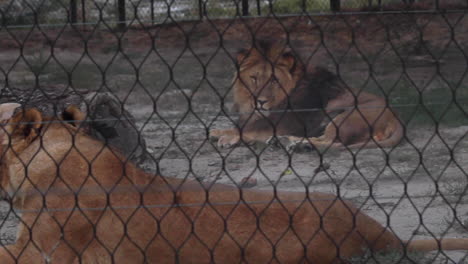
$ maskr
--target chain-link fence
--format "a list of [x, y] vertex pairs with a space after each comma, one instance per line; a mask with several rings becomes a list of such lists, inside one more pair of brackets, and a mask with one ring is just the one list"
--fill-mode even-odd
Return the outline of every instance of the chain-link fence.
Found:
[[468, 25], [466, 1], [220, 1], [75, 1], [5, 1], [0, 4], [2, 24], [0, 32], [0, 108], [2, 153], [0, 167], [1, 197], [8, 202], [0, 205], [0, 263], [468, 263], [468, 78]]

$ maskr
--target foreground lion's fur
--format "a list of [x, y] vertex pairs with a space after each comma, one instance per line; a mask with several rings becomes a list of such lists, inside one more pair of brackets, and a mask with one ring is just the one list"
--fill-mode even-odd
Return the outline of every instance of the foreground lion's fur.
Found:
[[[240, 116], [236, 129], [210, 130], [210, 137], [218, 141], [218, 145], [222, 147], [230, 147], [242, 142], [249, 143], [257, 141], [265, 141], [273, 136], [287, 136], [294, 143], [302, 142], [311, 143], [319, 147], [332, 145], [332, 147], [343, 146], [389, 147], [398, 144], [403, 136], [403, 128], [395, 114], [386, 104], [384, 99], [370, 93], [354, 91], [345, 85], [337, 76], [325, 69], [318, 67], [308, 70], [294, 54], [286, 50], [282, 44], [266, 41], [258, 41], [252, 49], [238, 53], [238, 59], [239, 69], [236, 74], [233, 87], [235, 110], [239, 112]], [[327, 126], [323, 136], [317, 137], [321, 134], [320, 124], [326, 115], [321, 109], [325, 109], [328, 114], [338, 114]]]
[[[0, 249], [0, 263], [73, 263], [271, 263], [339, 263], [364, 252], [368, 248], [374, 250], [401, 249], [406, 243], [399, 240], [394, 234], [347, 202], [329, 194], [244, 190], [224, 185], [202, 186], [198, 183], [147, 174], [124, 160], [123, 156], [82, 132], [71, 124], [45, 118], [36, 110], [32, 109], [13, 116], [0, 132], [1, 150], [0, 184], [4, 193], [4, 198], [10, 201], [15, 211], [22, 213], [16, 243]], [[438, 250], [437, 240], [430, 239], [408, 242], [409, 250]], [[443, 249], [468, 249], [468, 239], [445, 239], [440, 242]], [[74, 118], [77, 113], [63, 116]]]
[[[133, 162], [142, 167], [149, 169], [154, 168], [154, 160], [150, 158], [146, 150], [146, 140], [138, 134], [133, 116], [123, 107], [122, 103], [111, 92], [87, 92], [80, 94], [71, 94], [52, 104], [46, 100], [33, 100], [34, 102], [27, 100], [23, 106], [15, 103], [7, 103], [0, 104], [0, 120], [4, 120], [4, 114], [11, 115], [11, 111], [6, 111], [2, 114], [3, 109], [15, 110], [15, 108], [26, 107], [29, 105], [36, 105], [48, 115], [56, 115], [64, 109], [70, 106], [83, 112], [80, 118], [85, 121], [80, 123], [81, 129], [85, 129], [92, 136], [103, 141], [116, 148]], [[73, 105], [73, 103], [80, 103], [80, 106]]]

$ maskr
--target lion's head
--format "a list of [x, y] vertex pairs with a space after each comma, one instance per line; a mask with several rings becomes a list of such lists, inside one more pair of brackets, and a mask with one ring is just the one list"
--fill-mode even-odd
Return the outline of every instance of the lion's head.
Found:
[[[19, 189], [28, 189], [34, 186], [40, 186], [46, 188], [52, 182], [52, 178], [44, 181], [34, 176], [43, 174], [44, 170], [50, 170], [44, 166], [58, 163], [64, 158], [56, 155], [55, 149], [67, 148], [70, 149], [71, 144], [62, 144], [61, 137], [65, 137], [71, 143], [74, 135], [78, 133], [78, 123], [70, 123], [67, 121], [76, 120], [81, 120], [82, 117], [81, 112], [77, 112], [72, 108], [65, 110], [63, 116], [64, 120], [53, 118], [45, 118], [36, 108], [24, 110], [19, 107], [16, 114], [9, 113], [11, 118], [2, 121], [0, 129], [0, 158], [1, 162], [0, 169], [0, 183], [3, 199], [12, 199], [14, 196], [19, 197], [16, 193]], [[54, 127], [61, 128], [57, 134]], [[56, 144], [49, 142], [49, 139], [57, 142]], [[39, 136], [48, 135], [42, 140]], [[57, 124], [61, 121], [66, 121], [61, 124]], [[51, 175], [57, 174], [51, 171]]]
[[268, 115], [268, 111], [275, 109], [288, 98], [291, 92], [296, 86], [297, 82], [302, 78], [304, 71], [303, 66], [290, 50], [280, 43], [267, 41], [259, 41], [250, 49], [242, 51], [237, 55], [237, 60], [239, 68], [236, 73], [233, 87], [234, 95], [235, 110], [241, 113], [248, 113], [261, 111], [264, 115]]
[[[83, 184], [91, 181], [92, 175], [101, 169], [103, 163], [124, 165], [125, 158], [119, 152], [104, 145], [97, 140], [89, 137], [79, 121], [84, 119], [84, 114], [75, 107], [70, 107], [65, 110], [60, 118], [52, 118], [43, 116], [41, 112], [36, 109], [19, 109], [10, 119], [3, 121], [0, 130], [0, 162], [0, 183], [3, 199], [8, 199], [14, 202], [21, 201], [23, 195], [27, 195], [31, 192], [42, 192], [53, 186], [76, 188]], [[116, 182], [119, 177], [118, 172], [112, 179], [107, 178], [99, 182], [104, 185]]]

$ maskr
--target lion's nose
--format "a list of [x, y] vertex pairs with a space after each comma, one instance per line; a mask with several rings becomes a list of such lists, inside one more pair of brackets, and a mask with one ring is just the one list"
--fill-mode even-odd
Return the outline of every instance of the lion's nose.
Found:
[[262, 107], [267, 101], [268, 100], [264, 100], [258, 99], [257, 102], [260, 107]]

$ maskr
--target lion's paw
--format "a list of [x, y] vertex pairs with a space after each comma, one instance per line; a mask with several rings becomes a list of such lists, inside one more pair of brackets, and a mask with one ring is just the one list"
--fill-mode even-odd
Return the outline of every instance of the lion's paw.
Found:
[[240, 137], [238, 136], [230, 136], [224, 135], [226, 136], [220, 136], [218, 142], [217, 141], [217, 146], [220, 148], [231, 148], [237, 146], [240, 142]]
[[268, 145], [279, 148], [284, 148], [289, 152], [294, 152], [309, 151], [313, 149], [313, 147], [306, 138], [291, 136], [271, 136], [266, 142]]
[[292, 142], [286, 146], [289, 152], [309, 152], [313, 150], [315, 148], [306, 140], [305, 140], [301, 142]]
[[287, 144], [285, 145], [287, 150], [290, 152], [305, 152], [309, 151], [313, 149], [313, 147], [310, 143], [306, 138], [291, 136], [290, 137], [289, 135]]
[[215, 142], [219, 140], [219, 139], [223, 134], [224, 131], [219, 129], [213, 129], [209, 131], [209, 139], [211, 142]]
[[290, 143], [289, 138], [288, 136], [270, 136], [265, 142], [266, 144], [275, 148], [285, 147]]

